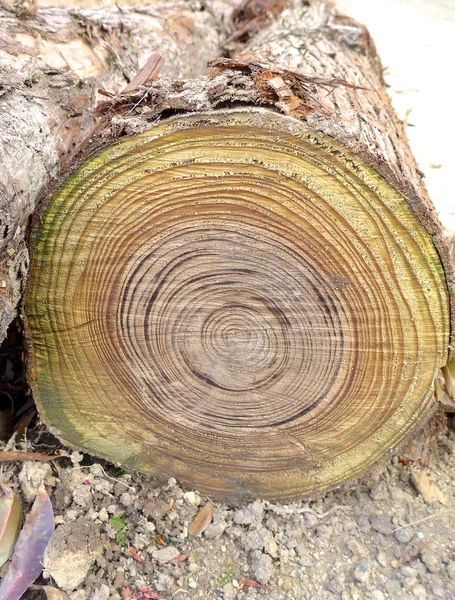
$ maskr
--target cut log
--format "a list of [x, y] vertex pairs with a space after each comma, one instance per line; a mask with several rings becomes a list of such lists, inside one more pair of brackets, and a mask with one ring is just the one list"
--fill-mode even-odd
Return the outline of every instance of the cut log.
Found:
[[19, 17], [14, 11], [0, 8], [0, 340], [4, 340], [7, 328], [16, 315], [28, 267], [29, 257], [25, 241], [29, 219], [36, 207], [38, 200], [74, 153], [89, 136], [95, 124], [92, 111], [96, 103], [96, 92], [99, 87], [115, 92], [122, 91], [144, 65], [154, 51], [166, 56], [165, 74], [171, 78], [193, 78], [207, 71], [205, 62], [217, 55], [228, 33], [225, 28], [202, 3], [177, 0], [151, 6], [85, 9], [42, 8], [36, 16], [21, 9]]
[[384, 87], [381, 65], [366, 30], [319, 0], [288, 10], [249, 41], [233, 58], [214, 59], [212, 75], [184, 82], [162, 79], [131, 93], [113, 95], [98, 106], [100, 124], [89, 146], [75, 157], [73, 173], [42, 206], [31, 236], [33, 253], [25, 306], [30, 356], [30, 380], [42, 419], [68, 444], [128, 466], [162, 476], [172, 476], [218, 499], [261, 497], [285, 500], [312, 494], [354, 479], [403, 442], [427, 419], [434, 404], [433, 384], [453, 342], [453, 272], [441, 229], [408, 146], [402, 124], [396, 120]]

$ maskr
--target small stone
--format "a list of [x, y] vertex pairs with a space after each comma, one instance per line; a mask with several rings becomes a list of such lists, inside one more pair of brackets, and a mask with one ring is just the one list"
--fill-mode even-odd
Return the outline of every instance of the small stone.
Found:
[[316, 515], [315, 515], [311, 513], [304, 513], [304, 519], [305, 525], [307, 528], [311, 528], [315, 527], [319, 524], [319, 520]]
[[237, 594], [237, 590], [234, 587], [232, 583], [228, 583], [223, 586], [223, 599], [226, 600], [235, 600]]
[[269, 555], [260, 553], [253, 559], [251, 572], [254, 579], [261, 583], [265, 585], [269, 582], [273, 575], [273, 563], [272, 559]]
[[278, 545], [276, 541], [273, 536], [270, 536], [265, 542], [264, 546], [265, 552], [274, 558], [278, 558]]
[[133, 501], [133, 498], [130, 493], [126, 492], [125, 492], [121, 494], [120, 498], [120, 502], [124, 507], [128, 507], [132, 505]]
[[109, 600], [110, 595], [110, 591], [109, 587], [105, 584], [102, 584], [92, 595], [90, 600]]
[[419, 574], [418, 570], [408, 565], [404, 565], [400, 568], [400, 572], [403, 577], [407, 579], [413, 579], [411, 580], [417, 579], [417, 578]]
[[60, 588], [70, 591], [81, 585], [98, 556], [102, 553], [103, 546], [100, 540], [100, 533], [96, 524], [85, 519], [79, 519], [74, 522], [58, 526], [51, 537], [44, 554], [44, 576], [53, 578]]
[[397, 541], [403, 544], [407, 544], [412, 540], [413, 534], [408, 528], [401, 528], [403, 529], [398, 529], [394, 532], [394, 536]]
[[351, 538], [347, 543], [348, 548], [354, 556], [360, 558], [368, 556], [368, 549], [362, 544], [357, 540], [353, 538]]
[[376, 559], [379, 564], [384, 567], [387, 567], [389, 563], [387, 555], [383, 552], [379, 552], [376, 557]]
[[159, 499], [152, 499], [154, 500], [147, 501], [144, 506], [143, 511], [146, 516], [155, 520], [160, 520], [168, 513], [169, 509], [169, 504], [163, 500]]
[[437, 598], [445, 599], [446, 597], [445, 591], [443, 587], [436, 585], [433, 584], [432, 587], [432, 591], [433, 595]]
[[70, 600], [86, 600], [87, 595], [86, 594], [85, 590], [80, 589], [70, 594], [69, 593]]
[[104, 507], [100, 509], [99, 514], [99, 519], [103, 522], [107, 522], [109, 518], [108, 512], [107, 511], [105, 507]]
[[93, 501], [90, 486], [83, 484], [78, 484], [74, 489], [72, 495], [74, 504], [82, 508], [93, 507]]
[[262, 521], [264, 511], [263, 504], [260, 500], [256, 500], [245, 508], [240, 510], [235, 511], [233, 518], [234, 523], [241, 525], [250, 525], [256, 523], [261, 523]]
[[26, 461], [23, 465], [19, 474], [19, 480], [23, 496], [28, 502], [32, 502], [40, 489], [44, 489], [44, 483], [47, 477], [51, 472], [51, 468], [49, 464], [29, 461]]
[[455, 561], [450, 561], [447, 565], [446, 569], [448, 574], [449, 578], [455, 581]]
[[376, 501], [381, 501], [388, 500], [390, 495], [388, 489], [386, 482], [380, 481], [376, 486], [371, 489], [370, 494], [371, 498]]
[[271, 532], [264, 528], [262, 528], [257, 530], [253, 530], [248, 532], [242, 536], [241, 540], [243, 548], [247, 551], [258, 550], [263, 550], [267, 542], [272, 536]]
[[354, 571], [354, 579], [360, 583], [366, 584], [369, 580], [371, 573], [371, 565], [368, 563], [364, 563], [357, 566]]
[[197, 498], [195, 493], [194, 491], [191, 491], [184, 493], [184, 500], [190, 505], [196, 505], [197, 501], [196, 503]]
[[279, 528], [278, 523], [275, 517], [273, 515], [268, 517], [265, 523], [265, 525], [269, 530], [273, 532], [277, 532]]
[[330, 591], [331, 591], [337, 594], [342, 594], [345, 590], [345, 582], [346, 578], [345, 573], [341, 572], [336, 575], [330, 582], [328, 587]]
[[177, 557], [180, 553], [176, 547], [172, 546], [167, 546], [167, 547], [157, 550], [153, 554], [153, 559], [157, 561], [157, 562], [161, 564], [165, 564], [170, 562]]
[[192, 577], [188, 578], [188, 586], [193, 589], [196, 589], [197, 587], [197, 582], [193, 579], [191, 578]]
[[412, 592], [414, 596], [420, 600], [424, 600], [427, 598], [427, 594], [426, 590], [424, 586], [420, 584], [416, 584], [412, 589]]
[[376, 589], [376, 590], [371, 591], [371, 600], [385, 600], [385, 597], [382, 591]]
[[371, 525], [369, 520], [367, 516], [360, 516], [357, 521], [358, 522], [358, 526], [364, 533], [368, 533], [371, 529]]
[[159, 573], [157, 578], [154, 582], [154, 585], [157, 591], [167, 594], [171, 593], [174, 583], [174, 579], [170, 576], [166, 574]]
[[390, 517], [383, 515], [377, 515], [370, 518], [371, 527], [375, 531], [380, 533], [384, 535], [389, 535], [393, 532], [393, 528]]
[[422, 561], [429, 570], [433, 573], [437, 571], [440, 565], [440, 560], [437, 555], [433, 552], [429, 551], [421, 551], [420, 557]]
[[223, 521], [219, 521], [210, 524], [207, 528], [204, 533], [204, 537], [208, 539], [215, 539], [220, 537], [224, 532], [226, 528], [227, 524]]

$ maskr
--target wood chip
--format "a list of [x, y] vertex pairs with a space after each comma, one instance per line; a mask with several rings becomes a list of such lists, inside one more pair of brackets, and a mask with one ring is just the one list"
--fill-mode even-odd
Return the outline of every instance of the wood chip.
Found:
[[69, 596], [64, 592], [54, 587], [50, 586], [43, 586], [42, 588], [45, 592], [47, 600], [70, 600]]
[[199, 511], [189, 527], [189, 531], [190, 535], [201, 535], [207, 528], [211, 522], [213, 518], [213, 505], [209, 500]]
[[411, 480], [417, 490], [422, 496], [424, 500], [427, 504], [431, 504], [434, 502], [439, 502], [444, 505], [448, 503], [443, 494], [436, 484], [430, 480], [425, 472], [421, 471], [413, 471], [411, 475]]

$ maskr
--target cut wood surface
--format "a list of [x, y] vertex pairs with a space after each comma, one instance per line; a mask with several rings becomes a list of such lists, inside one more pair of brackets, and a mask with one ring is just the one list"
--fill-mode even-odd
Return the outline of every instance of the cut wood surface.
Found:
[[146, 62], [153, 51], [166, 56], [165, 74], [171, 78], [195, 77], [206, 71], [205, 62], [220, 52], [220, 46], [226, 35], [223, 24], [209, 11], [201, 11], [198, 3], [190, 4], [182, 0], [132, 8], [105, 7], [96, 9], [41, 8], [38, 14], [26, 13], [19, 17], [15, 12], [4, 7], [7, 3], [0, 3], [0, 322], [0, 340], [4, 339], [7, 328], [16, 315], [29, 262], [29, 253], [25, 241], [29, 219], [40, 198], [72, 155], [89, 136], [95, 124], [92, 111], [97, 101], [96, 90], [101, 87], [117, 93], [124, 89]]
[[76, 170], [44, 203], [33, 225], [31, 275], [25, 302], [30, 354], [30, 379], [42, 418], [67, 443], [132, 467], [174, 477], [215, 497], [227, 499], [258, 496], [285, 500], [320, 491], [354, 478], [409, 437], [427, 417], [434, 403], [433, 382], [447, 359], [451, 338], [453, 272], [440, 226], [409, 149], [402, 124], [395, 117], [383, 83], [381, 65], [367, 31], [323, 2], [297, 3], [259, 28], [248, 28], [239, 13], [226, 43], [232, 58], [213, 58], [211, 75], [183, 82], [165, 76], [131, 93], [113, 93], [97, 106], [98, 126], [88, 147], [72, 154]]

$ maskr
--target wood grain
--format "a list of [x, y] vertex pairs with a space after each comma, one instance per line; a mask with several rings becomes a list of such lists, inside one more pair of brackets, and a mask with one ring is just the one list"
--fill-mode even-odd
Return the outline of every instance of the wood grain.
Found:
[[432, 382], [446, 359], [450, 327], [448, 298], [443, 267], [429, 235], [404, 197], [366, 162], [329, 137], [311, 130], [295, 118], [266, 109], [251, 108], [176, 116], [143, 133], [124, 138], [91, 157], [58, 191], [33, 229], [34, 252], [26, 303], [32, 364], [30, 378], [41, 416], [61, 438], [72, 445], [162, 477], [172, 476], [216, 498], [263, 497], [286, 500], [322, 490], [356, 476], [405, 438], [424, 420], [432, 401]]

